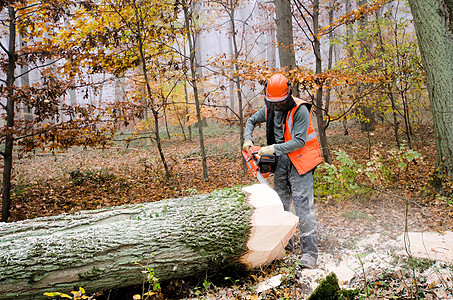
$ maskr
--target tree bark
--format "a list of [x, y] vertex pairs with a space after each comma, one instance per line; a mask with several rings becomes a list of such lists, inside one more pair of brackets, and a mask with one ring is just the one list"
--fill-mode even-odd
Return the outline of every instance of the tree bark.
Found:
[[276, 33], [277, 37], [279, 54], [280, 64], [281, 67], [287, 67], [288, 69], [292, 69], [296, 66], [295, 59], [294, 47], [293, 42], [293, 31], [292, 22], [291, 5], [289, 0], [274, 0], [274, 2], [276, 13], [276, 21], [277, 29]]
[[453, 75], [453, 0], [409, 0], [409, 4], [412, 12], [423, 64], [425, 70], [427, 85], [433, 113], [433, 118], [436, 137], [436, 152], [437, 164], [442, 173], [453, 176]]
[[2, 188], [2, 212], [1, 221], [6, 223], [10, 215], [11, 197], [11, 176], [13, 160], [12, 153], [13, 153], [14, 139], [13, 134], [15, 109], [14, 92], [15, 73], [16, 63], [16, 47], [15, 43], [16, 39], [16, 12], [14, 7], [8, 4], [9, 30], [9, 43], [7, 55], [8, 59], [7, 66], [7, 77], [6, 81], [7, 89], [6, 120], [6, 128], [7, 128], [5, 140], [5, 151], [2, 153], [4, 162]]
[[0, 299], [41, 299], [44, 292], [69, 292], [80, 287], [90, 292], [141, 284], [147, 276], [142, 272], [151, 267], [159, 280], [187, 277], [211, 269], [217, 270], [229, 267], [257, 268], [283, 256], [285, 246], [297, 228], [298, 218], [285, 210], [275, 191], [264, 185], [258, 184], [242, 189], [226, 189], [209, 194], [142, 204], [116, 207], [24, 221], [0, 224]]
[[[328, 55], [328, 59], [327, 70], [331, 70], [333, 66], [333, 60], [334, 36], [333, 31], [330, 31], [328, 35], [329, 41]], [[329, 17], [329, 24], [332, 24], [334, 19], [335, 8], [336, 4], [336, 0], [331, 0], [329, 3], [328, 15]], [[326, 90], [325, 101], [325, 106], [327, 111], [329, 111], [330, 104], [331, 100], [331, 89], [329, 86]]]
[[[20, 73], [18, 77], [20, 77], [20, 83], [22, 88], [25, 88], [30, 86], [29, 66], [28, 63], [27, 63], [20, 66]], [[27, 104], [23, 104], [23, 118], [27, 127], [31, 127], [34, 119], [31, 107]], [[22, 38], [24, 37], [20, 34], [18, 34], [18, 38], [20, 47], [25, 49], [28, 45], [27, 41]]]
[[[291, 2], [290, 0], [274, 0], [274, 4], [276, 13], [276, 33], [278, 45], [279, 58], [281, 67], [284, 67], [290, 70], [294, 69], [296, 66], [294, 46], [293, 35], [292, 17]], [[297, 97], [299, 97], [298, 87], [294, 85], [293, 90], [293, 94]]]
[[[319, 139], [324, 160], [331, 165], [332, 160], [326, 132], [328, 124], [324, 119], [324, 117], [328, 112], [328, 108], [326, 109], [323, 108], [323, 103], [322, 99], [323, 93], [323, 88], [324, 87], [320, 86], [317, 91], [315, 95], [315, 110], [317, 119]], [[322, 67], [321, 48], [320, 41], [318, 37], [319, 29], [319, 0], [315, 0], [313, 8], [313, 37], [314, 35], [313, 50], [315, 55], [316, 67], [315, 74], [322, 74]]]
[[[186, 105], [185, 108], [185, 116], [186, 114], [184, 121], [185, 127], [189, 119], [189, 98], [187, 86], [187, 79], [184, 79], [184, 97]], [[192, 141], [192, 132], [191, 125], [189, 125], [187, 126], [188, 130], [188, 140], [191, 141]], [[184, 64], [187, 64], [187, 57], [186, 48], [184, 45], [183, 50], [183, 58]]]

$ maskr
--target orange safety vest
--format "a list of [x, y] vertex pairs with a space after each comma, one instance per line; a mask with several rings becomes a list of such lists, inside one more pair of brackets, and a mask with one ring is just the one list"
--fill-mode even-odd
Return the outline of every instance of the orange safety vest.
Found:
[[[317, 135], [313, 127], [310, 113], [309, 129], [308, 127], [307, 137], [305, 140], [305, 144], [303, 148], [294, 151], [288, 154], [291, 161], [296, 168], [299, 174], [302, 175], [308, 172], [313, 169], [317, 166], [323, 161], [319, 147], [319, 143], [317, 137]], [[295, 101], [296, 105], [288, 112], [286, 121], [283, 125], [283, 129], [285, 142], [290, 141], [293, 137], [295, 133], [294, 130], [293, 118], [296, 111], [301, 105], [311, 105], [311, 103], [307, 102], [295, 97], [293, 97]], [[266, 120], [267, 118], [267, 107], [266, 109]]]

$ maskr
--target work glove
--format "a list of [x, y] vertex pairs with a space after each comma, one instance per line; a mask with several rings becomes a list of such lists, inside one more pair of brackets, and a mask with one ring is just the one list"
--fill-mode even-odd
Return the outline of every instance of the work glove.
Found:
[[274, 145], [269, 145], [271, 146], [266, 146], [261, 148], [258, 153], [259, 157], [260, 156], [263, 154], [274, 154], [275, 152]]
[[243, 150], [247, 152], [249, 151], [250, 147], [251, 147], [255, 144], [252, 143], [254, 142], [250, 140], [246, 140], [243, 145]]

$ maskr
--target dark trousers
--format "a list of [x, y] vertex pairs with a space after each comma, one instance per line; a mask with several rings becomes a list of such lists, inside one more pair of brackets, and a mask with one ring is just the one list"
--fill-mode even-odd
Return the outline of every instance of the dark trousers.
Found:
[[294, 203], [295, 213], [299, 218], [299, 236], [303, 254], [308, 254], [316, 258], [318, 257], [317, 232], [317, 224], [314, 206], [313, 183], [313, 171], [300, 175], [287, 155], [282, 155], [277, 158], [277, 163], [274, 178], [274, 189], [280, 197], [286, 211], [291, 211], [291, 203]]

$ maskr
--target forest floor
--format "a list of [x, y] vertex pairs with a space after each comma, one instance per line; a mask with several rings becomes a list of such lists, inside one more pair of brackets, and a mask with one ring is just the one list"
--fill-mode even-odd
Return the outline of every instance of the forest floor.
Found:
[[[207, 273], [200, 277], [162, 283], [162, 292], [154, 298], [167, 299], [304, 299], [313, 291], [322, 279], [332, 272], [336, 273], [341, 288], [358, 289], [357, 299], [452, 299], [453, 292], [453, 204], [449, 198], [436, 196], [430, 192], [429, 181], [435, 162], [435, 151], [432, 139], [432, 130], [425, 129], [413, 143], [414, 149], [423, 155], [416, 163], [411, 164], [389, 184], [347, 197], [318, 197], [316, 203], [320, 252], [317, 269], [303, 270], [297, 265], [300, 258], [297, 250], [269, 266], [245, 274]], [[68, 152], [56, 153], [42, 152], [17, 160], [14, 170], [11, 221], [118, 205], [129, 204], [181, 197], [194, 193], [205, 193], [228, 187], [255, 183], [254, 179], [243, 168], [238, 151], [238, 138], [233, 129], [211, 130], [205, 140], [208, 157], [209, 181], [203, 181], [199, 146], [196, 138], [191, 141], [183, 141], [181, 137], [164, 140], [164, 151], [172, 176], [165, 180], [162, 165], [155, 149], [140, 139], [127, 145], [119, 143], [108, 149], [74, 149]], [[347, 136], [333, 129], [329, 134], [332, 150], [343, 149], [358, 162], [366, 162], [370, 154], [377, 151], [386, 152], [394, 144], [387, 128], [379, 127], [371, 136], [352, 128]], [[142, 287], [99, 292], [94, 299], [131, 299]], [[404, 232], [424, 232], [423, 236], [412, 236], [404, 240]], [[417, 242], [424, 242], [420, 249], [407, 250], [408, 240], [413, 247]], [[264, 141], [262, 132], [257, 141]], [[435, 243], [429, 240], [434, 233]]]

